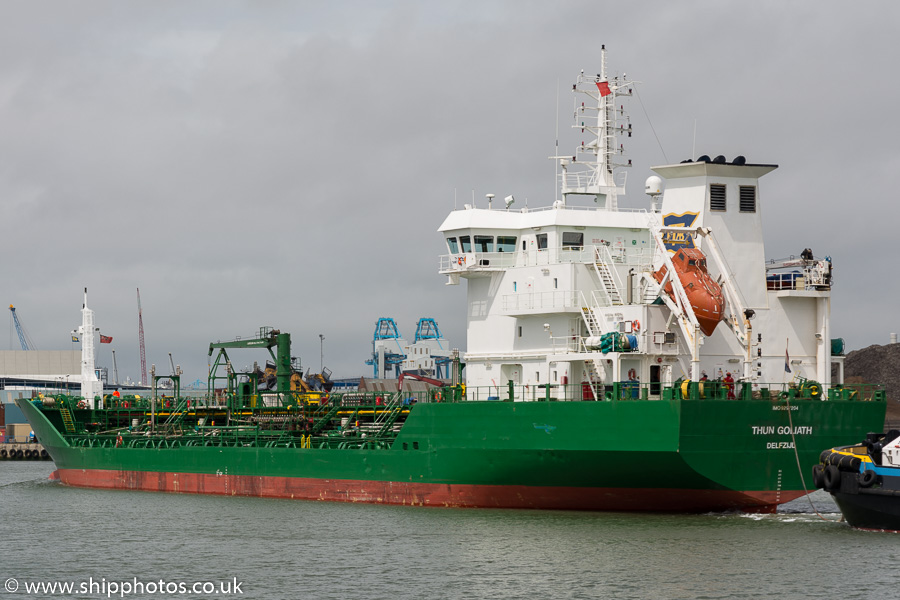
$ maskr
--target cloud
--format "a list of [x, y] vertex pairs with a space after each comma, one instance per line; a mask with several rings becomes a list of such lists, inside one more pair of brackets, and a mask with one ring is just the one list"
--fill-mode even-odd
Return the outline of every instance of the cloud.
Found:
[[798, 252], [805, 246], [834, 257], [837, 270], [832, 329], [853, 348], [884, 341], [891, 324], [858, 319], [854, 299], [879, 285], [868, 314], [890, 314], [898, 283], [882, 278], [874, 256], [884, 256], [899, 212], [889, 195], [897, 164], [897, 84], [877, 66], [898, 50], [891, 28], [899, 9], [888, 3], [853, 10], [833, 2], [759, 3], [751, 11], [723, 2], [651, 3], [622, 7], [604, 3], [354, 3], [151, 2], [57, 4], [51, 21], [44, 6], [17, 2], [0, 4], [0, 187], [6, 292], [41, 349], [67, 347], [67, 334], [80, 319], [81, 288], [87, 284], [103, 333], [114, 335], [120, 374], [138, 375], [135, 287], [141, 288], [149, 360], [165, 366], [170, 350], [187, 371], [186, 379], [205, 378], [204, 358], [208, 341], [251, 335], [263, 324], [290, 331], [304, 364], [318, 368], [319, 334], [325, 334], [325, 362], [341, 377], [365, 373], [376, 318], [391, 315], [410, 339], [418, 317], [434, 317], [454, 346], [465, 347], [465, 287], [445, 287], [436, 267], [444, 246], [435, 229], [454, 206], [490, 192], [544, 206], [554, 198], [554, 147], [558, 120], [562, 152], [579, 141], [568, 125], [572, 98], [565, 92], [580, 69], [599, 69], [599, 45], [610, 47], [610, 68], [643, 82], [630, 109], [636, 133], [626, 148], [633, 163], [626, 206], [647, 206], [640, 186], [652, 165], [698, 153], [737, 155], [782, 166], [761, 183], [769, 257]]

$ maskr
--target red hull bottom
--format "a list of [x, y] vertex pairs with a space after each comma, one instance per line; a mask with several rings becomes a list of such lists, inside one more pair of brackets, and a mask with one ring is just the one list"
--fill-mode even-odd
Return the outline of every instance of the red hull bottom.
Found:
[[70, 486], [93, 488], [261, 497], [310, 500], [376, 503], [402, 505], [456, 507], [551, 509], [564, 510], [692, 512], [735, 510], [760, 513], [774, 513], [777, 505], [803, 496], [803, 491], [754, 491], [612, 488], [548, 487], [503, 485], [441, 484], [402, 482], [250, 476], [216, 474], [98, 470], [84, 469], [59, 469], [50, 477]]

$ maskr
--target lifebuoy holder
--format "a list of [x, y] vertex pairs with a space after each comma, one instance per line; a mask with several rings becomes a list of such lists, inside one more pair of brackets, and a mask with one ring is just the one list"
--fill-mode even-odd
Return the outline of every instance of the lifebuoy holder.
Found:
[[640, 322], [637, 318], [632, 321], [632, 330], [636, 332], [640, 331], [641, 325], [640, 326]]
[[629, 380], [633, 380], [637, 379], [637, 374], [636, 370], [633, 368], [628, 371], [628, 374]]

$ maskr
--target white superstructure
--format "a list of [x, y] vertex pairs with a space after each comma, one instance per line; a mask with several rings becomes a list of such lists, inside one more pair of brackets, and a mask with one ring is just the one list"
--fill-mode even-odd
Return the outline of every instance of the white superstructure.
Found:
[[89, 401], [99, 398], [99, 408], [102, 408], [103, 383], [97, 376], [95, 369], [94, 344], [96, 330], [93, 324], [93, 311], [87, 306], [87, 288], [84, 288], [84, 300], [82, 312], [83, 319], [81, 325], [72, 332], [73, 336], [77, 336], [82, 345], [81, 368], [81, 396]]
[[[512, 209], [510, 196], [504, 208], [479, 208], [469, 205], [450, 214], [439, 229], [446, 239], [448, 253], [441, 257], [440, 272], [448, 276], [448, 285], [467, 280], [467, 351], [464, 356], [467, 386], [515, 387], [574, 384], [600, 399], [607, 384], [628, 381], [650, 382], [650, 396], [677, 379], [726, 378], [761, 383], [779, 383], [798, 376], [829, 386], [832, 360], [829, 328], [831, 261], [815, 259], [808, 250], [798, 259], [766, 262], [762, 237], [759, 179], [777, 166], [747, 163], [742, 156], [730, 161], [721, 156], [652, 168], [657, 175], [647, 180], [648, 209], [618, 209], [617, 197], [624, 194], [624, 149], [618, 139], [632, 133], [618, 96], [630, 96], [633, 84], [625, 78], [607, 78], [605, 48], [600, 75], [580, 75], [576, 84], [575, 126], [594, 139], [580, 144], [575, 156], [559, 157], [561, 198], [540, 209]], [[651, 274], [664, 264], [679, 248], [698, 246], [709, 258], [709, 273], [720, 282], [726, 297], [726, 317], [708, 338], [699, 331], [692, 309], [684, 303], [662, 294]], [[572, 194], [594, 196], [595, 207], [572, 206], [566, 199]], [[616, 331], [626, 343], [612, 349], [603, 341]]]

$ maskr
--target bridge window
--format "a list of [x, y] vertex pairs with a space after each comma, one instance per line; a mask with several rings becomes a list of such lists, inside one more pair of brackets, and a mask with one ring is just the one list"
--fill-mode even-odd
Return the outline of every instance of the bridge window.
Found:
[[470, 236], [460, 236], [459, 240], [461, 245], [462, 252], [467, 253], [472, 252], [471, 241]]
[[537, 242], [538, 250], [543, 250], [547, 249], [548, 245], [548, 234], [544, 233], [545, 234], [537, 234], [536, 239], [537, 237]]
[[710, 184], [710, 191], [709, 195], [710, 199], [710, 211], [726, 211], [726, 186], [723, 184]]
[[454, 254], [458, 253], [459, 249], [456, 237], [451, 237], [447, 239], [448, 246], [451, 254]]
[[756, 213], [756, 186], [739, 186], [739, 211], [743, 213]]
[[516, 248], [516, 236], [497, 236], [497, 248], [498, 252], [515, 252]]
[[580, 250], [583, 246], [583, 233], [579, 232], [563, 232], [562, 237], [562, 245], [563, 249]]
[[493, 252], [493, 245], [494, 241], [493, 236], [474, 235], [474, 241], [475, 251], [485, 253]]

